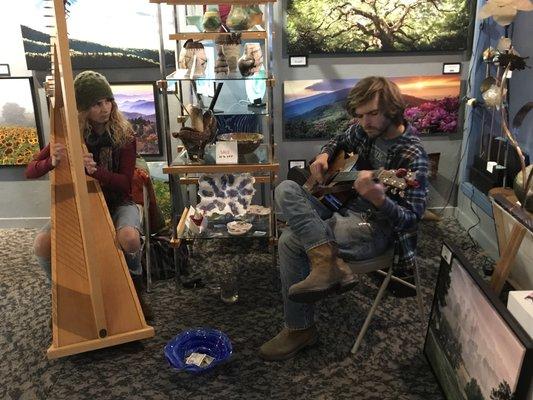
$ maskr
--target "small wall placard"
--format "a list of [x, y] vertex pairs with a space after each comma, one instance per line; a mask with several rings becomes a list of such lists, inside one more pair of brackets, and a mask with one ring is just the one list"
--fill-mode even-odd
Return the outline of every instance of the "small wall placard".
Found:
[[289, 56], [289, 67], [307, 67], [308, 63], [308, 59], [306, 55], [302, 55], [300, 56]]
[[0, 64], [0, 76], [10, 76], [10, 71], [9, 64]]
[[234, 164], [238, 163], [238, 152], [237, 141], [216, 141], [216, 147], [215, 151], [216, 155], [216, 164]]
[[443, 69], [442, 73], [445, 75], [461, 74], [461, 63], [443, 63]]

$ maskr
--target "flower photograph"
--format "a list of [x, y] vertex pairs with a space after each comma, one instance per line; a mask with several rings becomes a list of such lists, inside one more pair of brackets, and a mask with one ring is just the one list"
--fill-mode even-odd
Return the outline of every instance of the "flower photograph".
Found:
[[[283, 107], [284, 135], [285, 140], [327, 140], [335, 135], [344, 131], [356, 121], [349, 116], [345, 109], [346, 99], [351, 88], [357, 83], [359, 79], [319, 79], [317, 80], [297, 80], [284, 82], [284, 103]], [[388, 77], [400, 87], [406, 106], [404, 116], [418, 134], [448, 134], [457, 132], [461, 84], [460, 77], [456, 75], [437, 75], [433, 76]]]
[[31, 78], [0, 78], [0, 165], [26, 165], [40, 149], [39, 133], [35, 115], [34, 102], [32, 92], [32, 83]]

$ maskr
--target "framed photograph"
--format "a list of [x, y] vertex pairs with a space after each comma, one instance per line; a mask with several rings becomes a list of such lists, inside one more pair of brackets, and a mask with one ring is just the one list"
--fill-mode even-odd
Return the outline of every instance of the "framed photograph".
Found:
[[43, 146], [42, 132], [38, 110], [36, 94], [33, 83], [33, 78], [29, 77], [8, 77], [10, 78], [0, 77], [0, 166], [16, 166], [27, 165], [32, 158]]
[[162, 155], [162, 137], [159, 118], [156, 85], [152, 82], [133, 82], [131, 83], [112, 83], [111, 86], [118, 108], [132, 124], [137, 142], [137, 150], [138, 154], [144, 157], [158, 157]]
[[[74, 70], [124, 68], [159, 68], [159, 47], [155, 19], [156, 8], [145, 0], [77, 0], [68, 2], [68, 15], [69, 47], [72, 51], [71, 59]], [[49, 18], [43, 18], [43, 0], [25, 2], [25, 12], [21, 14], [21, 31], [28, 70], [50, 70], [50, 29], [46, 26], [49, 22]], [[166, 29], [173, 29], [172, 12], [162, 12], [163, 23]], [[166, 67], [171, 67], [175, 65], [174, 51], [168, 48], [165, 52]], [[106, 29], [98, 30], [86, 21], [98, 21]]]
[[307, 55], [292, 55], [290, 56], [289, 57], [289, 67], [307, 67], [308, 65], [308, 59]]
[[307, 166], [306, 160], [289, 160], [288, 163], [288, 168], [289, 170], [294, 167], [297, 167], [303, 169]]
[[390, 0], [354, 0], [349, 2], [338, 0], [285, 0], [284, 43], [285, 54], [290, 55], [308, 54], [315, 55], [362, 55], [386, 53], [456, 53], [468, 50], [473, 30], [472, 14], [475, 3], [469, 0], [440, 0], [437, 7], [431, 0], [394, 1]]
[[[283, 101], [283, 132], [284, 140], [327, 140], [344, 131], [356, 121], [347, 114], [345, 107], [347, 96], [352, 88], [360, 79], [319, 79], [317, 80], [303, 80], [285, 81], [283, 85], [284, 96]], [[407, 105], [404, 116], [420, 135], [429, 134], [448, 134], [457, 132], [458, 128], [461, 87], [460, 75], [431, 75], [427, 76], [388, 77], [399, 86]]]
[[452, 252], [452, 260], [450, 264], [442, 257], [424, 348], [424, 353], [447, 399], [526, 400], [531, 387], [531, 377], [533, 373], [533, 341], [473, 268], [463, 257], [457, 248], [446, 242], [445, 246]]
[[10, 75], [10, 69], [9, 64], [0, 64], [0, 77], [9, 77]]

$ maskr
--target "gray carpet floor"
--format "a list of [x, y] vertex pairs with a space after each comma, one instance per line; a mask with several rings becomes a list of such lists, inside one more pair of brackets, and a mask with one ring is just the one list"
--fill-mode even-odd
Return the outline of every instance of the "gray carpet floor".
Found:
[[[278, 332], [282, 325], [282, 307], [278, 269], [272, 265], [272, 256], [261, 243], [236, 240], [229, 242], [204, 241], [194, 247], [191, 268], [202, 275], [206, 284], [205, 288], [187, 289], [176, 287], [174, 280], [157, 281], [149, 297], [155, 312], [155, 338], [50, 361], [44, 355], [50, 343], [50, 289], [32, 254], [32, 239], [37, 231], [29, 229], [0, 229], [0, 303], [2, 311], [0, 345], [0, 399], [297, 399], [444, 399], [422, 351], [426, 330], [419, 322], [415, 299], [385, 296], [357, 354], [351, 356], [350, 349], [376, 292], [376, 284], [365, 275], [356, 289], [343, 295], [326, 299], [318, 306], [317, 319], [320, 342], [294, 359], [283, 362], [264, 362], [256, 355], [257, 347]], [[233, 343], [234, 355], [230, 362], [202, 375], [193, 375], [173, 370], [162, 355], [165, 344], [184, 329], [202, 326], [217, 328], [226, 333]], [[426, 313], [429, 314], [438, 269], [442, 239], [446, 239], [466, 250], [465, 255], [479, 269], [492, 263], [469, 239], [465, 232], [453, 218], [438, 222], [424, 222], [421, 227], [418, 255]], [[239, 263], [239, 301], [231, 306], [221, 302], [217, 288], [217, 270], [228, 263]]]

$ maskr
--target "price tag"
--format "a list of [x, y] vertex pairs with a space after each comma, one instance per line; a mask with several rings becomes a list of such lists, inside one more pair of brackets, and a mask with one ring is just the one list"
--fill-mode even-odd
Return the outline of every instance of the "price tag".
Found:
[[452, 258], [452, 253], [450, 249], [445, 245], [443, 243], [441, 251], [441, 257], [450, 265]]
[[238, 164], [238, 152], [237, 141], [217, 141], [215, 150], [216, 154], [216, 164]]

